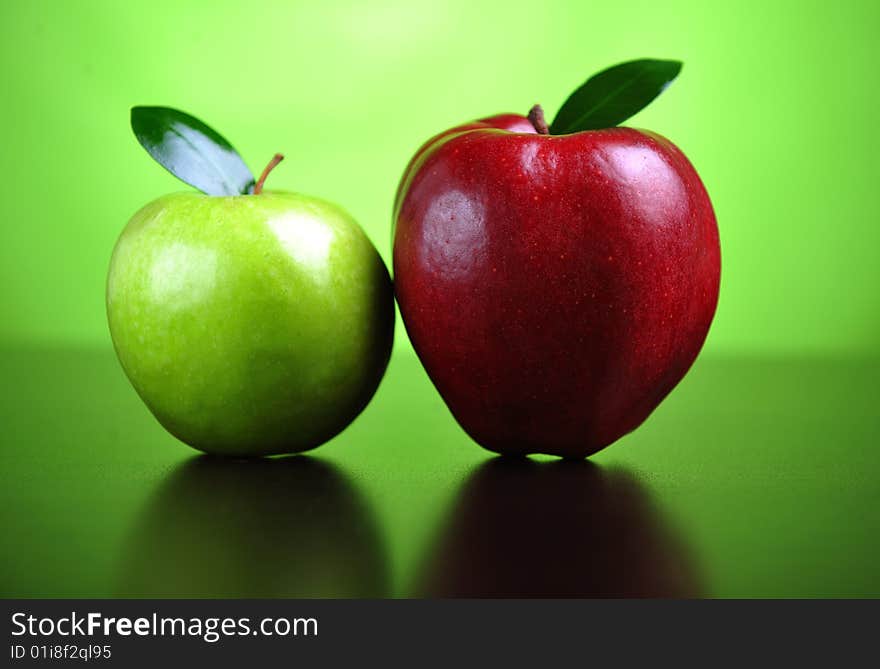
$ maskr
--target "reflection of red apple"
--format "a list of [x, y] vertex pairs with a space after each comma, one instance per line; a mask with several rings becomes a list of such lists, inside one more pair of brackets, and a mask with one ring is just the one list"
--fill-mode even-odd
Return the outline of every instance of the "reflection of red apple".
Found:
[[461, 426], [482, 446], [501, 453], [544, 453], [583, 458], [639, 426], [687, 372], [705, 340], [717, 303], [720, 270], [718, 230], [709, 197], [692, 165], [671, 142], [653, 133], [618, 127], [554, 136], [525, 116], [507, 114], [460, 126], [433, 138], [419, 150], [405, 173], [395, 207], [394, 270], [397, 295], [407, 331], [426, 370]]
[[512, 458], [490, 458], [473, 472], [463, 484], [435, 542], [431, 544], [414, 585], [415, 596], [431, 598], [484, 598], [637, 597], [694, 598], [704, 594], [703, 576], [695, 554], [673, 522], [656, 505], [650, 490], [628, 471], [618, 468], [601, 468], [590, 462], [541, 462]]

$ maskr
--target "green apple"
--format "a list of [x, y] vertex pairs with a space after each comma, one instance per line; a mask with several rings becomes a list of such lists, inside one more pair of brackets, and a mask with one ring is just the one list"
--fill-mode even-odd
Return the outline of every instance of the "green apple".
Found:
[[123, 231], [113, 251], [107, 284], [106, 301], [111, 336], [120, 362], [132, 384], [159, 422], [176, 437], [203, 452], [242, 456], [300, 452], [318, 446], [344, 429], [370, 401], [385, 371], [393, 342], [394, 312], [391, 280], [380, 255], [355, 221], [338, 206], [313, 197], [285, 192], [261, 192], [267, 170], [256, 187], [246, 186], [251, 194], [215, 195], [187, 192], [162, 196], [137, 212]]

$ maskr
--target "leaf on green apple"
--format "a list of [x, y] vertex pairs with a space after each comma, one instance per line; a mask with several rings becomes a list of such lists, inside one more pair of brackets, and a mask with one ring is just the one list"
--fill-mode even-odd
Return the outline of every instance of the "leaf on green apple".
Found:
[[658, 96], [681, 71], [682, 65], [681, 61], [646, 59], [639, 59], [615, 65], [592, 76], [568, 98], [557, 114], [550, 128], [550, 134], [565, 134], [589, 130], [613, 127], [623, 122], [645, 107]]
[[172, 108], [151, 106], [136, 106], [131, 109], [131, 126], [138, 140], [154, 159], [179, 179], [209, 195], [218, 196], [248, 194], [256, 183], [253, 175], [240, 156], [227, 140], [211, 128], [197, 119], [181, 111]]

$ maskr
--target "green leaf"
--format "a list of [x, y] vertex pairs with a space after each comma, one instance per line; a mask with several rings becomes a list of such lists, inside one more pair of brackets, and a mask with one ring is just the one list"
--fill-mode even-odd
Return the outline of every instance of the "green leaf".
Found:
[[229, 142], [215, 131], [197, 119], [181, 111], [167, 107], [138, 106], [131, 108], [131, 126], [139, 142], [156, 161], [181, 180], [209, 195], [222, 196], [248, 194], [256, 182], [252, 173]]
[[550, 128], [550, 134], [565, 134], [587, 130], [613, 127], [628, 119], [646, 106], [659, 95], [680, 72], [682, 65], [681, 61], [642, 59], [615, 65], [592, 76], [568, 98], [557, 114]]

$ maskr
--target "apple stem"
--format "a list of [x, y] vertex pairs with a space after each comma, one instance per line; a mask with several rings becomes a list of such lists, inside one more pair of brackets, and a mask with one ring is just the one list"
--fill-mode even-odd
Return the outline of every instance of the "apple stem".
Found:
[[543, 109], [540, 104], [535, 104], [530, 110], [527, 117], [534, 127], [538, 134], [549, 135], [549, 128], [546, 122]]
[[255, 185], [253, 191], [254, 196], [262, 193], [264, 183], [268, 175], [284, 158], [283, 154], [276, 153], [269, 162], [263, 171]]

